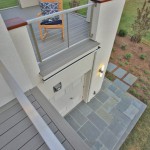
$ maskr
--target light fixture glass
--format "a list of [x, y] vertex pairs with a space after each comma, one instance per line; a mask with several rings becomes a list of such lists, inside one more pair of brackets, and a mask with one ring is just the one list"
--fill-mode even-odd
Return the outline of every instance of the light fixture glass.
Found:
[[104, 72], [105, 66], [103, 65], [101, 65], [99, 71], [99, 76], [102, 77]]

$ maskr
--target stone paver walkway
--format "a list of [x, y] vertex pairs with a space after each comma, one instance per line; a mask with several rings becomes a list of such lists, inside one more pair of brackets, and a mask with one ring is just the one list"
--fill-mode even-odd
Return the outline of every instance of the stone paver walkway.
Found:
[[122, 78], [126, 75], [124, 74], [127, 74], [127, 71], [123, 70], [125, 69], [119, 68], [113, 73], [116, 77], [117, 77], [121, 79]]
[[110, 62], [108, 65], [107, 70], [107, 71], [111, 72], [118, 67], [114, 64]]
[[129, 86], [123, 82], [118, 79], [117, 78], [114, 82], [115, 85], [124, 91], [126, 91], [131, 87]]
[[125, 140], [139, 119], [146, 108], [146, 105], [131, 95], [120, 89], [116, 84], [111, 82], [107, 79], [105, 79], [102, 88], [102, 90], [88, 103], [81, 102], [75, 109], [68, 114], [65, 118], [68, 122], [85, 142], [86, 143], [91, 147], [91, 150], [118, 150]]
[[[123, 69], [118, 67], [114, 64], [110, 62], [109, 63], [107, 69], [107, 71], [111, 73], [116, 76], [119, 80], [123, 80], [122, 81], [118, 81], [118, 80], [115, 81], [118, 86], [119, 84], [117, 83], [121, 83], [122, 84], [118, 87], [122, 87], [120, 86], [123, 85], [123, 88], [121, 89], [125, 89], [126, 92], [126, 89], [130, 89], [128, 88], [133, 85], [137, 79], [137, 77], [130, 73], [129, 73]], [[127, 86], [125, 85], [126, 83], [127, 85]]]
[[133, 85], [134, 83], [137, 79], [138, 78], [130, 73], [122, 80], [124, 81], [130, 85]]

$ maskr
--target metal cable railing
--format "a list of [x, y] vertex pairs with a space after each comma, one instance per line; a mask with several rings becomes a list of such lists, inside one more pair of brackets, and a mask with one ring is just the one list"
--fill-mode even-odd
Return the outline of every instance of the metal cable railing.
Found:
[[[57, 12], [49, 15], [43, 16], [38, 17], [33, 19], [28, 20], [27, 22], [29, 26], [29, 31], [32, 38], [31, 40], [33, 44], [34, 49], [37, 57], [38, 62], [42, 62], [52, 57], [57, 54], [58, 54], [79, 43], [90, 38], [91, 28], [92, 17], [90, 18], [90, 22], [88, 22], [86, 16], [79, 15], [77, 12], [79, 10], [90, 8], [94, 7], [94, 3], [90, 3], [88, 4], [69, 9]], [[41, 40], [40, 36], [40, 32], [38, 27], [38, 23], [43, 21], [43, 20], [57, 16], [62, 16], [63, 14], [64, 20], [64, 41], [62, 38], [62, 33], [60, 29], [57, 29], [47, 30], [47, 35], [44, 40]], [[44, 28], [42, 32], [44, 33]]]

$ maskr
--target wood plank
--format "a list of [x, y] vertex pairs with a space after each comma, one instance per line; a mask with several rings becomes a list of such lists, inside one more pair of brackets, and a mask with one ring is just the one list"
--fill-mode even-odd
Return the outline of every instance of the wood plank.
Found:
[[42, 138], [42, 137], [38, 134], [34, 137], [27, 143], [21, 148], [19, 149], [22, 150], [35, 150], [41, 147], [44, 143], [43, 139]]
[[49, 150], [46, 144], [44, 144], [37, 150]]
[[32, 104], [35, 100], [36, 101], [34, 97], [32, 96], [34, 95], [30, 95], [29, 97], [28, 95], [28, 98]]
[[[30, 140], [36, 135], [38, 134], [38, 132], [34, 126], [33, 125], [28, 128], [18, 136], [15, 138], [9, 143], [7, 145], [0, 150], [17, 150], [21, 148], [22, 146], [23, 145]], [[43, 144], [43, 139], [41, 139], [42, 141]]]
[[27, 24], [26, 20], [23, 19], [19, 17], [15, 17], [17, 18], [13, 18], [6, 20], [5, 21], [6, 26], [8, 30], [11, 30], [22, 27], [22, 26], [26, 26]]
[[57, 111], [48, 101], [37, 87], [36, 87], [31, 90], [31, 91], [33, 95], [39, 103], [44, 109], [46, 112], [51, 118], [55, 124], [59, 129], [61, 132], [73, 147], [74, 149], [81, 150], [79, 149], [84, 150], [90, 150], [90, 149], [79, 136], [66, 121]]
[[7, 104], [1, 107], [0, 108], [0, 114], [5, 111], [9, 109], [13, 106], [17, 104], [18, 103], [17, 99], [15, 99], [13, 100]]
[[16, 104], [9, 109], [0, 114], [0, 125], [2, 123], [17, 113], [22, 110], [22, 108], [18, 102], [17, 104]]
[[23, 110], [19, 112], [10, 118], [6, 121], [1, 124], [0, 127], [0, 136], [3, 134], [11, 128], [17, 124], [22, 120], [26, 118], [24, 117], [27, 117], [24, 111]]
[[15, 126], [10, 130], [7, 131], [9, 132], [7, 132], [0, 137], [0, 148], [4, 147], [6, 145], [12, 140], [16, 137], [21, 133], [27, 129], [28, 127], [32, 125], [31, 120], [30, 122], [29, 118], [25, 118], [25, 119], [20, 122], [20, 123]]

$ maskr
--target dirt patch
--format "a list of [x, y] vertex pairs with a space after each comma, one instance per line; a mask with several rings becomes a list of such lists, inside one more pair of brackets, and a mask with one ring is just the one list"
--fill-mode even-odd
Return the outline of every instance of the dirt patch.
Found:
[[110, 61], [117, 65], [118, 66], [133, 74], [138, 77], [138, 81], [129, 89], [129, 92], [138, 98], [144, 101], [145, 102], [148, 100], [150, 100], [150, 48], [149, 46], [142, 43], [138, 44], [133, 43], [130, 41], [130, 37], [121, 37], [117, 36], [115, 42], [113, 49], [113, 52], [112, 52]]

